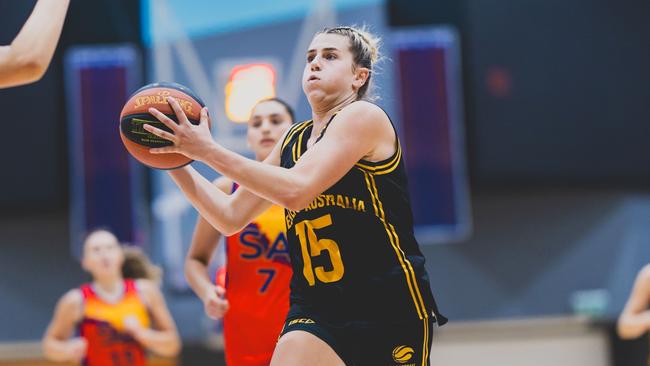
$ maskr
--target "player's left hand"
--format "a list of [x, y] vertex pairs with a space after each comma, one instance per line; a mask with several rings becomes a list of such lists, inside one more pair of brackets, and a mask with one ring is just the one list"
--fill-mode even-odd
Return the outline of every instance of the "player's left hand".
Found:
[[177, 123], [155, 108], [150, 108], [149, 112], [167, 127], [171, 129], [173, 134], [147, 124], [143, 125], [145, 130], [159, 137], [172, 142], [173, 146], [149, 149], [152, 154], [180, 153], [194, 160], [200, 160], [205, 157], [210, 149], [216, 144], [211, 135], [208, 124], [209, 119], [207, 107], [201, 109], [200, 124], [194, 125], [190, 122], [179, 103], [173, 98], [167, 98], [168, 102], [174, 111], [179, 122]]
[[212, 319], [216, 320], [222, 318], [229, 309], [229, 303], [227, 299], [225, 299], [225, 290], [222, 286], [214, 285], [208, 288], [206, 294], [202, 298], [204, 304], [204, 308], [206, 315]]
[[138, 339], [140, 333], [145, 329], [135, 317], [131, 316], [128, 316], [124, 321], [124, 328], [127, 333], [133, 337], [133, 338]]

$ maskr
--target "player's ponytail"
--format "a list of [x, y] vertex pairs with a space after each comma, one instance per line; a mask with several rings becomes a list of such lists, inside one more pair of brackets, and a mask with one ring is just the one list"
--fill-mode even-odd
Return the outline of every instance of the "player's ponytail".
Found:
[[124, 258], [124, 262], [122, 266], [122, 274], [124, 278], [133, 279], [147, 279], [160, 284], [162, 277], [162, 269], [158, 266], [154, 265], [143, 251], [137, 247], [127, 245], [123, 245]]

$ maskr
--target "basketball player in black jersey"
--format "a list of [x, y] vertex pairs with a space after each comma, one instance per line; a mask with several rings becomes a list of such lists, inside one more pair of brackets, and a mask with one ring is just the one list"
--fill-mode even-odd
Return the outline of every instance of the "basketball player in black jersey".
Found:
[[173, 146], [157, 149], [156, 153], [176, 152], [206, 163], [217, 171], [239, 183], [242, 188], [230, 196], [218, 190], [191, 167], [171, 171], [170, 175], [205, 219], [221, 232], [234, 233], [275, 202], [285, 207], [288, 241], [294, 275], [291, 284], [291, 307], [270, 365], [422, 365], [428, 365], [432, 323], [447, 321], [438, 312], [432, 295], [423, 257], [413, 235], [412, 219], [401, 147], [392, 124], [385, 112], [374, 104], [364, 101], [378, 54], [376, 38], [364, 30], [348, 27], [337, 27], [324, 30], [315, 35], [308, 49], [302, 83], [303, 89], [312, 108], [312, 119], [292, 127], [263, 163], [244, 158], [214, 143], [207, 127], [207, 110], [203, 109], [201, 123], [197, 126], [191, 125], [175, 100], [169, 101], [181, 121], [178, 125], [155, 109], [149, 111], [171, 129], [173, 134], [146, 125], [147, 131], [174, 142]]

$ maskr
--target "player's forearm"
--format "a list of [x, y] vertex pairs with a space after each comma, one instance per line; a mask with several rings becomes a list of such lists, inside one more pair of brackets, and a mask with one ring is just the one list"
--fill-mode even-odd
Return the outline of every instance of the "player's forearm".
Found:
[[39, 0], [27, 21], [10, 46], [17, 52], [27, 56], [27, 58], [45, 67], [49, 64], [57, 45], [62, 29], [70, 0]]
[[42, 345], [44, 356], [49, 360], [57, 362], [61, 362], [68, 361], [68, 355], [66, 345], [66, 341], [62, 341], [51, 337], [46, 337], [43, 341]]
[[197, 259], [188, 257], [185, 262], [184, 272], [189, 285], [198, 297], [203, 300], [205, 295], [213, 285], [208, 274], [208, 268], [207, 264]]
[[[5, 71], [0, 79], [0, 86], [7, 86], [7, 84], [22, 84], [40, 79], [45, 72], [52, 58], [59, 39], [69, 4], [69, 0], [39, 0], [27, 21], [4, 54], [3, 68]], [[9, 72], [13, 75], [11, 78]]]
[[181, 344], [180, 339], [176, 331], [172, 330], [167, 330], [141, 329], [134, 337], [147, 349], [161, 356], [168, 357], [176, 356], [180, 352]]
[[626, 339], [631, 339], [639, 337], [650, 330], [650, 311], [645, 311], [638, 314], [626, 314], [621, 317], [618, 322], [617, 327], [618, 333], [621, 338]]
[[304, 203], [306, 183], [305, 179], [291, 170], [249, 159], [217, 145], [214, 145], [204, 160], [206, 164], [239, 184], [255, 194], [279, 205], [294, 210], [300, 210]]
[[222, 233], [227, 234], [236, 232], [247, 223], [238, 220], [238, 216], [233, 213], [234, 210], [231, 204], [231, 196], [226, 194], [198, 173], [197, 171], [190, 167], [181, 168], [169, 171], [170, 176], [192, 204], [199, 212], [201, 216], [207, 220], [215, 229]]

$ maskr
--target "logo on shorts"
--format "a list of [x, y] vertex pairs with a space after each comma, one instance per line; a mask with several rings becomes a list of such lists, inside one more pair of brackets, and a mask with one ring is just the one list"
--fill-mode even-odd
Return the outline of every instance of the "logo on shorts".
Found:
[[290, 321], [287, 326], [290, 326], [294, 324], [313, 324], [316, 322], [311, 319], [307, 318], [299, 318]]
[[394, 361], [400, 364], [404, 364], [408, 362], [412, 359], [415, 352], [413, 348], [403, 345], [402, 346], [398, 346], [393, 350], [392, 354]]

